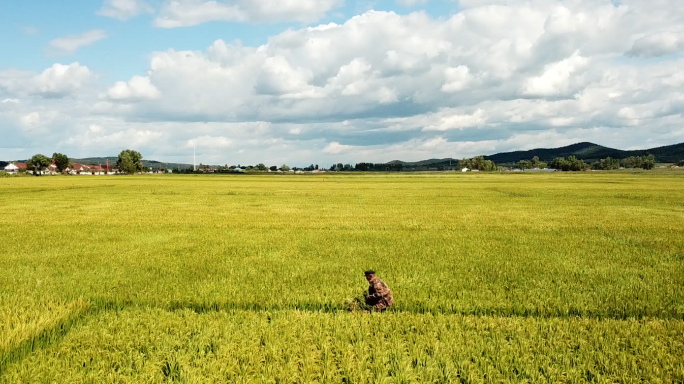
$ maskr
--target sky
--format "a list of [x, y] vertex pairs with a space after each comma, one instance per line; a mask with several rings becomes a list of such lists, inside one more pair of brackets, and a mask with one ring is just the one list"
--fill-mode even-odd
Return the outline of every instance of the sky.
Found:
[[328, 165], [338, 163], [409, 161], [447, 157], [458, 158], [543, 147], [556, 147], [586, 141], [621, 149], [641, 149], [684, 142], [684, 6], [677, 0], [87, 0], [0, 0], [0, 160], [17, 160], [60, 151], [72, 158], [116, 155], [123, 149], [137, 149], [147, 159], [191, 164], [194, 149], [199, 162], [207, 164]]

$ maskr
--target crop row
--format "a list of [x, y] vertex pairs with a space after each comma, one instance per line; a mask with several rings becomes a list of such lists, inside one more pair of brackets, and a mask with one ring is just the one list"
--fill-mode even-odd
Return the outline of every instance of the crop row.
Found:
[[479, 317], [448, 315], [421, 315], [396, 313], [385, 316], [368, 314], [333, 314], [290, 311], [261, 312], [239, 311], [198, 314], [190, 311], [172, 312], [156, 309], [133, 309], [102, 313], [65, 337], [62, 342], [39, 351], [9, 369], [0, 381], [4, 383], [53, 381], [74, 383], [177, 382], [192, 383], [215, 382], [361, 383], [370, 382], [405, 383], [416, 382], [427, 383], [460, 382], [479, 383], [498, 382], [681, 382], [684, 378], [684, 322], [668, 320], [627, 320], [553, 319]]

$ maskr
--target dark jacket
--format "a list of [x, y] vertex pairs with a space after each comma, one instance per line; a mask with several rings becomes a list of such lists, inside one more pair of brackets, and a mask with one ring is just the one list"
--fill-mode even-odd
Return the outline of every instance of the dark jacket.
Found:
[[369, 281], [369, 293], [366, 299], [366, 303], [374, 307], [374, 309], [379, 311], [391, 306], [394, 305], [394, 301], [392, 293], [388, 286], [380, 279], [377, 277], [375, 277]]

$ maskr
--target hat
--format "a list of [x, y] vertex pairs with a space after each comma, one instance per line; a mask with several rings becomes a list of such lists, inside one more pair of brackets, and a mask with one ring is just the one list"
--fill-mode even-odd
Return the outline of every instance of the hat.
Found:
[[375, 271], [373, 270], [367, 270], [369, 271], [365, 271], [364, 274], [364, 275], [368, 276], [369, 275], [375, 275]]

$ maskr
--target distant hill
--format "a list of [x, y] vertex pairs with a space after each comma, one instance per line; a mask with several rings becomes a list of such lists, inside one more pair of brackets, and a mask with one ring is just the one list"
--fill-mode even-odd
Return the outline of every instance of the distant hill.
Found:
[[[547, 149], [543, 148], [524, 151], [519, 151], [500, 153], [483, 157], [487, 160], [491, 160], [498, 164], [510, 164], [519, 162], [521, 160], [530, 160], [537, 155], [543, 161], [549, 162], [558, 157], [565, 157], [574, 156], [584, 161], [593, 162], [608, 157], [619, 159], [623, 159], [632, 156], [646, 156], [651, 154], [656, 157], [656, 162], [665, 163], [672, 163], [684, 160], [684, 143], [673, 145], [643, 150], [623, 150], [615, 149], [588, 142], [583, 142], [563, 147]], [[458, 159], [446, 158], [448, 159], [432, 159], [415, 162], [392, 161], [388, 164], [401, 164], [405, 167], [436, 167], [453, 165], [458, 163]]]
[[622, 150], [606, 147], [597, 144], [586, 142], [553, 149], [535, 149], [527, 151], [517, 151], [497, 154], [489, 156], [485, 156], [485, 159], [492, 160], [497, 163], [513, 163], [523, 160], [528, 160], [537, 155], [543, 161], [550, 161], [557, 157], [565, 157], [574, 156], [581, 160], [590, 161], [596, 161], [608, 157], [619, 159], [626, 158], [632, 156], [641, 156], [654, 155], [657, 162], [665, 163], [676, 162], [684, 159], [684, 143], [674, 145], [643, 150]]
[[407, 162], [396, 160], [388, 162], [387, 164], [401, 164], [405, 166], [416, 167], [423, 167], [428, 166], [441, 165], [458, 164], [459, 160], [450, 158], [444, 159], [431, 159], [414, 162]]

